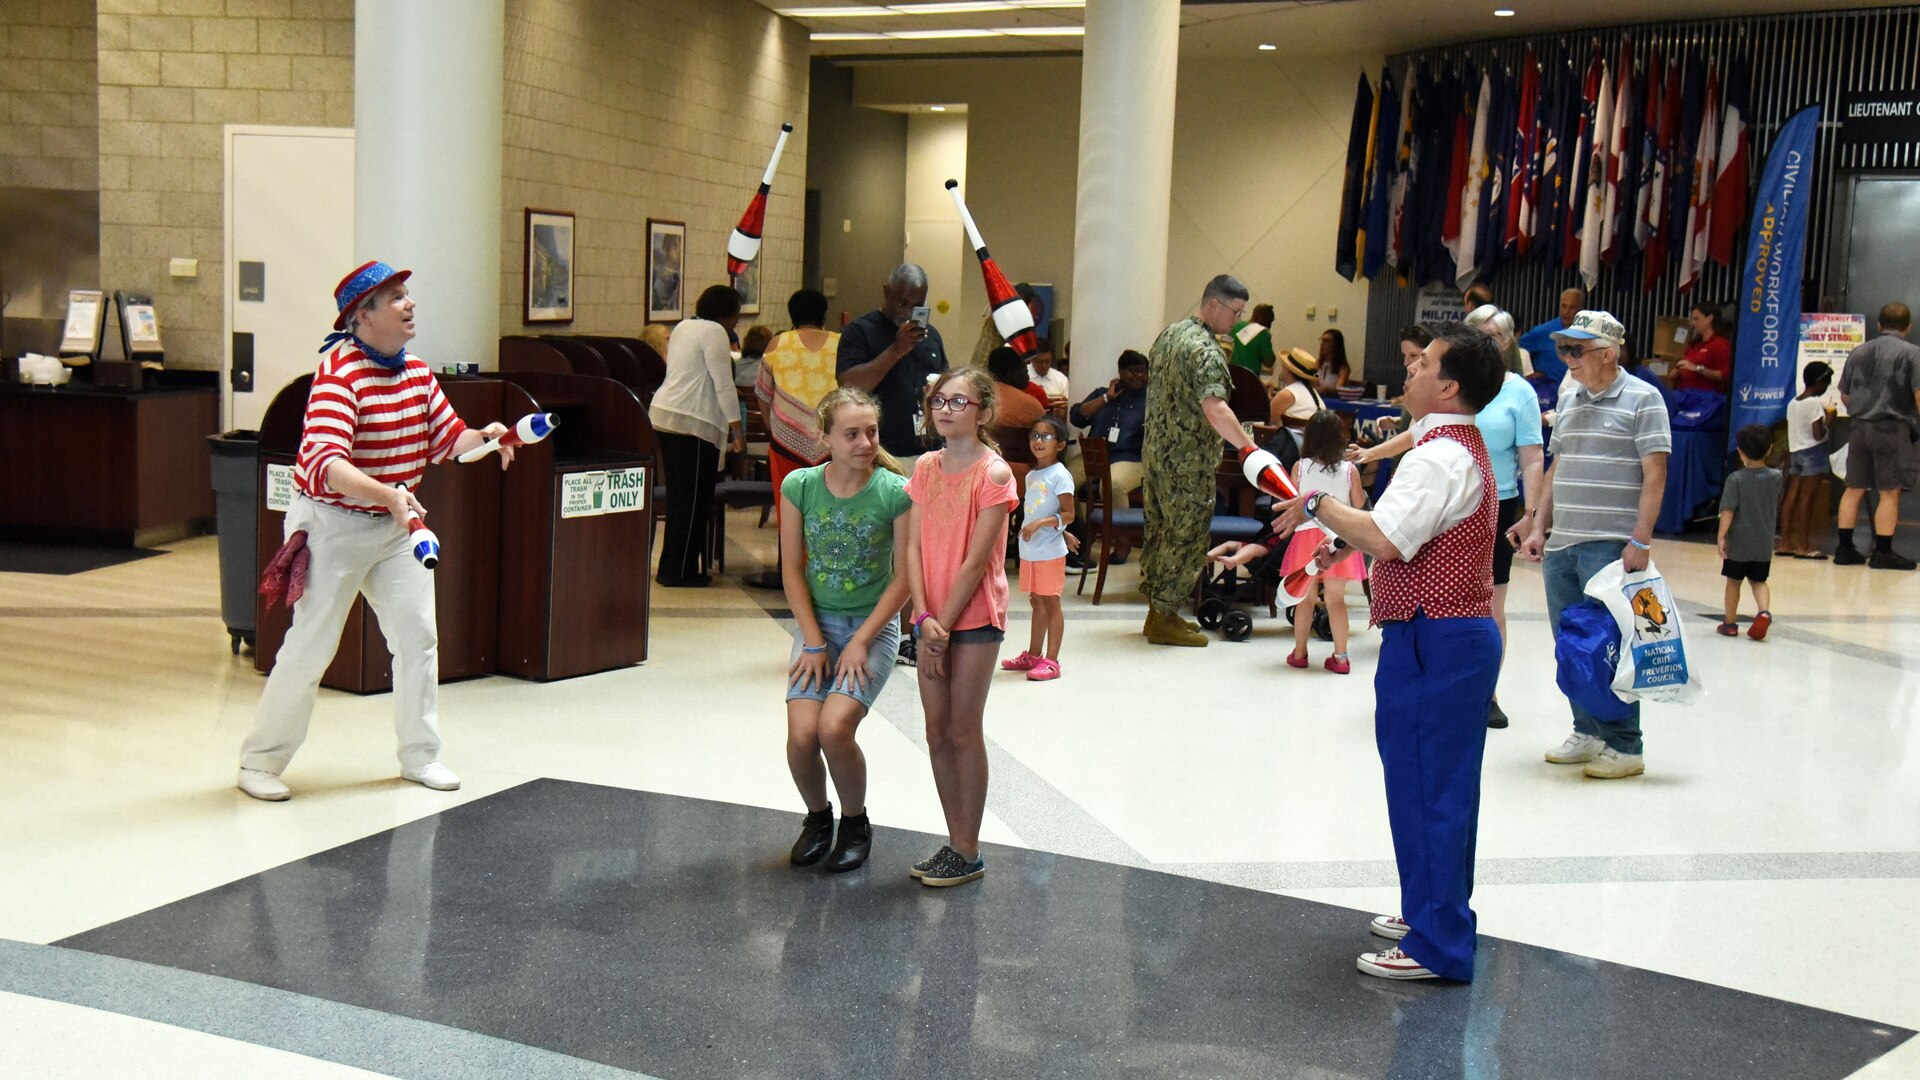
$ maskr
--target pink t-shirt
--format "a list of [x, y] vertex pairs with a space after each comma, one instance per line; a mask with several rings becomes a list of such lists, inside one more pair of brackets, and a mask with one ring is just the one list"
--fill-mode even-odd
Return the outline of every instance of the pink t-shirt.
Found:
[[[1002, 505], [1010, 508], [1018, 503], [1017, 487], [1012, 479], [996, 484], [989, 476], [990, 463], [1003, 461], [990, 450], [976, 463], [962, 472], [950, 474], [942, 469], [944, 451], [922, 454], [906, 489], [912, 501], [922, 509], [918, 548], [927, 601], [935, 614], [945, 607], [953, 585], [963, 563], [982, 509]], [[974, 629], [990, 625], [1005, 629], [1009, 595], [1004, 559], [992, 559], [979, 587], [950, 630]]]

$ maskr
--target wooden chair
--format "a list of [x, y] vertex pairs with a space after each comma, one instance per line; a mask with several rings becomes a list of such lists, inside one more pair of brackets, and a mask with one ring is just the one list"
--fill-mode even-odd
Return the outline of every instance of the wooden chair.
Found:
[[[1093, 604], [1100, 604], [1112, 550], [1116, 543], [1123, 541], [1139, 544], [1144, 542], [1144, 510], [1114, 507], [1108, 442], [1103, 439], [1083, 435], [1080, 442], [1083, 463], [1090, 486], [1098, 486], [1098, 501], [1085, 513], [1092, 537], [1101, 546]], [[1088, 568], [1086, 554], [1083, 554], [1077, 594], [1083, 594]]]
[[1231, 386], [1228, 404], [1235, 417], [1243, 423], [1265, 424], [1269, 419], [1271, 406], [1270, 398], [1259, 376], [1247, 369], [1233, 364], [1228, 364]]
[[[728, 508], [760, 507], [759, 527], [765, 527], [773, 510], [775, 499], [769, 463], [763, 455], [741, 459], [741, 474], [723, 475], [716, 487], [708, 537], [709, 560], [720, 572], [724, 572], [725, 513]], [[743, 410], [743, 430], [750, 447], [754, 444], [766, 445], [770, 437], [758, 400], [749, 387], [736, 390]]]

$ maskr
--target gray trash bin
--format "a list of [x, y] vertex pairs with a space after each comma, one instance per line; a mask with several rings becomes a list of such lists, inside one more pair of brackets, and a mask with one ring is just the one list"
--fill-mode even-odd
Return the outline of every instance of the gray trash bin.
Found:
[[254, 431], [232, 431], [208, 437], [211, 450], [211, 480], [216, 502], [216, 529], [218, 534], [222, 616], [230, 635], [232, 655], [238, 655], [243, 641], [252, 648], [256, 634], [256, 595], [260, 572], [258, 564], [259, 470], [259, 436]]

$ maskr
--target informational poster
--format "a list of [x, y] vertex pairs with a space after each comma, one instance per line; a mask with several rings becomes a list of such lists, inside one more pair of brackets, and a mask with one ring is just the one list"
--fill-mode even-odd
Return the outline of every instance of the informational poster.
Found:
[[583, 471], [562, 474], [561, 515], [563, 519], [638, 511], [646, 508], [648, 487], [646, 468]]
[[1466, 313], [1463, 307], [1464, 298], [1459, 289], [1440, 284], [1430, 284], [1417, 293], [1415, 323], [1437, 323], [1463, 321]]
[[71, 290], [69, 296], [67, 313], [60, 352], [70, 354], [91, 354], [97, 350], [103, 312], [104, 294], [98, 290]]
[[152, 305], [129, 302], [125, 309], [128, 339], [133, 351], [141, 353], [161, 351], [160, 335], [155, 311]]
[[1847, 415], [1838, 390], [1840, 375], [1848, 355], [1867, 340], [1866, 316], [1856, 314], [1830, 313], [1802, 313], [1800, 323], [1795, 388], [1796, 395], [1805, 390], [1804, 371], [1808, 364], [1817, 361], [1827, 363], [1833, 370], [1833, 381], [1825, 401], [1842, 416]]
[[266, 476], [265, 508], [272, 511], [286, 512], [291, 508], [295, 487], [293, 466], [277, 464], [268, 464]]

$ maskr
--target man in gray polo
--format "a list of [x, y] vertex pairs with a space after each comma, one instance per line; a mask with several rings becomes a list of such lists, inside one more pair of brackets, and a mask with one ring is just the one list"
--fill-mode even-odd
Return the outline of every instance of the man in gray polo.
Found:
[[[1914, 570], [1916, 561], [1892, 549], [1902, 491], [1911, 490], [1920, 474], [1920, 347], [1905, 340], [1912, 319], [1907, 305], [1896, 302], [1884, 306], [1879, 315], [1879, 336], [1850, 352], [1837, 386], [1851, 418], [1844, 493], [1838, 511], [1838, 544], [1833, 558], [1836, 565], [1866, 564], [1875, 569]], [[1872, 554], [1864, 559], [1852, 540], [1863, 499], [1869, 488], [1879, 493], [1873, 522], [1874, 546]]]
[[[1621, 370], [1618, 362], [1625, 328], [1604, 311], [1579, 311], [1566, 328], [1553, 333], [1558, 358], [1565, 362], [1577, 385], [1560, 396], [1550, 447], [1553, 458], [1540, 507], [1509, 530], [1509, 541], [1530, 560], [1542, 561], [1550, 623], [1557, 631], [1562, 610], [1582, 599], [1587, 580], [1617, 558], [1630, 573], [1649, 565], [1653, 527], [1662, 503], [1671, 437], [1668, 414], [1657, 389]], [[1545, 758], [1555, 764], [1583, 764], [1586, 777], [1620, 779], [1645, 772], [1638, 703], [1624, 721], [1601, 720], [1570, 701], [1575, 731]]]

